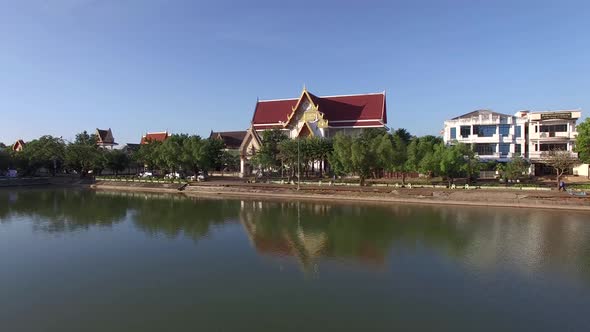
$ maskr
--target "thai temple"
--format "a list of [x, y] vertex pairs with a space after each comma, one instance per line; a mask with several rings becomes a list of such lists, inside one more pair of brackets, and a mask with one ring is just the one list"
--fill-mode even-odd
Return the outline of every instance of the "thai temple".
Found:
[[348, 135], [353, 135], [367, 128], [386, 128], [387, 120], [386, 98], [385, 92], [377, 93], [350, 95], [322, 96], [315, 96], [304, 87], [299, 97], [290, 99], [258, 100], [255, 108], [250, 127], [240, 147], [240, 176], [246, 176], [252, 172], [252, 167], [249, 162], [251, 158], [261, 146], [261, 135], [263, 131], [277, 129], [284, 131], [286, 135], [292, 139], [314, 136], [324, 138], [334, 137], [338, 132]]

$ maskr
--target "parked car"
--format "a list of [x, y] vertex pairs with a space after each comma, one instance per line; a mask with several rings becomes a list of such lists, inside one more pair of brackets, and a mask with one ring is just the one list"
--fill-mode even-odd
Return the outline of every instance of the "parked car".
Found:
[[183, 174], [178, 172], [173, 172], [175, 173], [169, 173], [165, 175], [165, 178], [168, 179], [177, 179], [184, 178], [184, 176]]
[[196, 178], [198, 182], [202, 182], [207, 180], [207, 176], [206, 173], [202, 172], [199, 172]]
[[148, 171], [144, 172], [143, 172], [138, 175], [141, 177], [152, 177], [153, 175], [153, 173], [151, 172], [146, 172]]

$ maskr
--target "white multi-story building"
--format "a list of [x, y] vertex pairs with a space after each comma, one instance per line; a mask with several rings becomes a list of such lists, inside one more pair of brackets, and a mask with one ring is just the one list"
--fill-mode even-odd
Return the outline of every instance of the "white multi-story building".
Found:
[[576, 123], [581, 116], [581, 110], [550, 111], [544, 112], [518, 111], [513, 115], [509, 115], [486, 110], [477, 110], [446, 121], [444, 129], [443, 139], [446, 144], [464, 143], [471, 144], [481, 160], [493, 160], [504, 162], [516, 155], [520, 155], [529, 160], [535, 165], [535, 174], [544, 174], [541, 156], [542, 152], [556, 149], [568, 151], [573, 155], [578, 156], [573, 151], [577, 134]]
[[472, 145], [479, 158], [483, 160], [491, 160], [506, 161], [516, 154], [524, 154], [526, 143], [526, 129], [527, 123], [526, 118], [517, 115], [513, 116], [499, 113], [487, 110], [477, 110], [446, 121], [444, 131], [443, 139], [446, 144], [464, 143]]

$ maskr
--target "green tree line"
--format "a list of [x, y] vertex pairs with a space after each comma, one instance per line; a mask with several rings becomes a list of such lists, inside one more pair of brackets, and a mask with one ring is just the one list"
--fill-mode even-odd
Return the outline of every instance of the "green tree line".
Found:
[[71, 142], [67, 142], [61, 138], [46, 135], [26, 143], [22, 151], [15, 151], [5, 146], [0, 151], [0, 172], [9, 169], [16, 169], [21, 175], [33, 175], [43, 168], [53, 175], [59, 172], [70, 172], [74, 171], [83, 177], [90, 173], [99, 174], [108, 169], [116, 174], [131, 168], [138, 170], [145, 167], [151, 170], [156, 169], [168, 172], [187, 171], [191, 172], [206, 171], [217, 168], [234, 167], [239, 163], [238, 156], [225, 151], [223, 141], [216, 139], [203, 139], [196, 135], [176, 134], [171, 136], [163, 142], [154, 141], [143, 145], [136, 151], [116, 149], [106, 149], [97, 145], [97, 137], [85, 131], [76, 135], [75, 140]]
[[[358, 176], [362, 186], [367, 178], [379, 178], [383, 171], [402, 173], [402, 184], [408, 173], [421, 173], [430, 178], [436, 176], [444, 177], [450, 186], [458, 178], [475, 179], [483, 165], [478, 159], [471, 146], [465, 144], [445, 145], [440, 137], [430, 136], [415, 137], [403, 128], [390, 133], [381, 129], [368, 129], [357, 135], [344, 135], [340, 133], [329, 139], [310, 137], [290, 140], [285, 133], [279, 130], [265, 131], [262, 135], [262, 146], [252, 158], [252, 164], [262, 172], [278, 172], [289, 177], [296, 177], [299, 171], [302, 176], [308, 176], [310, 172], [322, 176], [324, 171], [336, 176]], [[515, 157], [508, 165], [510, 177], [516, 177], [525, 171], [527, 166], [523, 158]]]

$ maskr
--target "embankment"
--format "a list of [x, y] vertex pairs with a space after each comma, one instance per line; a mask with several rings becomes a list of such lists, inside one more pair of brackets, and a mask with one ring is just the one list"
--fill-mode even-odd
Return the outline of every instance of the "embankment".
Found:
[[133, 183], [100, 181], [90, 187], [97, 190], [118, 191], [153, 192], [170, 193], [193, 196], [278, 199], [287, 200], [303, 200], [337, 202], [359, 202], [455, 205], [498, 207], [533, 208], [586, 211], [590, 212], [590, 197], [575, 197], [563, 192], [551, 191], [504, 190], [497, 189], [493, 190], [477, 189], [468, 190], [460, 189], [418, 188], [408, 189], [404, 188], [398, 189], [391, 187], [374, 188], [368, 187], [345, 187], [339, 188], [333, 187], [303, 186], [300, 191], [291, 186], [281, 185], [251, 184], [217, 184], [213, 183], [196, 184], [183, 187], [179, 184], [157, 183]]

